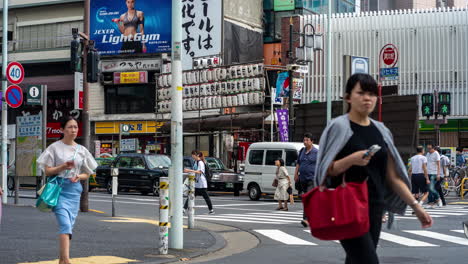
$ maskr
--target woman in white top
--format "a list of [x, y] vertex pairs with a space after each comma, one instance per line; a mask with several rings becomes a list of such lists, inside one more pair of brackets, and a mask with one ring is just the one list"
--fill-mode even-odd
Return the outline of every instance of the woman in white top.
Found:
[[40, 156], [37, 161], [39, 165], [45, 172], [46, 176], [57, 176], [62, 184], [62, 189], [58, 201], [57, 206], [53, 208], [59, 227], [59, 237], [60, 255], [59, 264], [70, 264], [70, 259], [69, 252], [72, 235], [72, 231], [78, 212], [82, 187], [80, 180], [87, 180], [89, 176], [97, 166], [96, 161], [86, 148], [80, 145], [75, 142], [78, 132], [78, 123], [74, 118], [68, 117], [61, 125], [61, 130], [63, 134], [63, 138], [49, 146]]
[[[284, 165], [284, 160], [280, 158], [275, 161], [275, 165], [277, 166], [276, 178], [277, 182], [276, 190], [274, 195], [274, 199], [278, 201], [279, 204], [277, 209], [276, 210], [288, 211], [288, 207], [287, 202], [289, 198], [288, 188], [291, 186], [291, 183], [289, 175], [287, 170]], [[284, 202], [284, 207], [283, 205]]]
[[[207, 180], [205, 176], [205, 171], [206, 162], [203, 153], [195, 150], [191, 154], [195, 162], [194, 167], [193, 165], [194, 170], [184, 169], [184, 173], [195, 173], [196, 175], [195, 192], [195, 196], [202, 195], [207, 205], [209, 210], [209, 214], [214, 214], [214, 212], [211, 200], [207, 192]], [[184, 206], [185, 211], [188, 207], [188, 199], [187, 199]]]

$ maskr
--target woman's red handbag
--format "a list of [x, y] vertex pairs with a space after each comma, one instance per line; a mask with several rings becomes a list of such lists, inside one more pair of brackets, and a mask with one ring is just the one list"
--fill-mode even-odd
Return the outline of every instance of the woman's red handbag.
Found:
[[363, 235], [369, 231], [368, 195], [367, 180], [361, 183], [351, 182], [345, 182], [343, 175], [343, 183], [335, 189], [328, 189], [323, 185], [315, 188], [302, 196], [302, 200], [307, 218], [313, 236], [322, 240], [341, 240], [359, 237]]

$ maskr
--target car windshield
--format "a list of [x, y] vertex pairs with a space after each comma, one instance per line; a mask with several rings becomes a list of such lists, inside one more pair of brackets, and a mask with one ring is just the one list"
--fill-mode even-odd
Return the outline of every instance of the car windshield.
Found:
[[96, 159], [96, 163], [97, 162], [99, 166], [110, 166], [112, 163], [113, 159]]
[[148, 162], [148, 167], [151, 169], [158, 168], [160, 167], [167, 168], [171, 165], [171, 161], [167, 156], [161, 155], [149, 155], [151, 156], [146, 156], [147, 164]]
[[210, 169], [215, 170], [226, 170], [225, 166], [224, 165], [221, 160], [220, 160], [216, 158], [206, 158], [206, 161]]

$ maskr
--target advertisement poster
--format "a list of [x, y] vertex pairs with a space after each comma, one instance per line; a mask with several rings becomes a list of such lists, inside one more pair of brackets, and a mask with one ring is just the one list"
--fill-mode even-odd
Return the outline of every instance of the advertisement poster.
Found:
[[183, 1], [181, 13], [182, 17], [182, 47], [184, 56], [182, 58], [183, 69], [186, 70], [192, 69], [193, 64], [192, 60], [199, 57], [217, 55], [221, 53], [221, 32], [223, 22], [222, 17], [223, 12], [222, 7], [222, 1], [218, 0], [192, 0], [188, 1]]
[[280, 142], [289, 142], [289, 113], [288, 109], [277, 109], [276, 112], [278, 120], [278, 128], [280, 135]]
[[17, 117], [17, 127], [16, 150], [16, 176], [41, 176], [40, 168], [37, 165], [36, 161], [42, 151], [42, 128], [41, 130], [42, 118], [40, 115], [32, 115], [28, 116]]
[[171, 51], [171, 1], [165, 0], [91, 0], [90, 19], [90, 38], [95, 41], [95, 46], [101, 55], [137, 54], [148, 53], [159, 53]]
[[294, 92], [293, 96], [293, 100], [298, 101], [299, 101], [302, 99], [302, 95], [304, 83], [304, 80], [302, 79], [297, 78], [293, 78], [293, 92]]
[[278, 74], [276, 85], [276, 96], [277, 98], [282, 97], [289, 97], [289, 79], [288, 72], [282, 72]]

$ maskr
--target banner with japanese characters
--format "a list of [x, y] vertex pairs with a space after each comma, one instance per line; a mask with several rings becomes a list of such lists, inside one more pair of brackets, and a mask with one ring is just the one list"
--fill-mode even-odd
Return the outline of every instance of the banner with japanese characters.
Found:
[[98, 51], [102, 55], [108, 55], [131, 54], [154, 53], [171, 52], [171, 27], [172, 9], [170, 0], [91, 0], [90, 7], [90, 38], [95, 41], [95, 45]]
[[278, 109], [276, 111], [278, 123], [278, 128], [280, 136], [280, 141], [283, 142], [289, 142], [289, 113], [288, 109]]
[[182, 8], [181, 12], [182, 18], [182, 51], [184, 55], [182, 58], [183, 69], [186, 70], [192, 69], [192, 60], [195, 58], [217, 55], [221, 52], [222, 35], [221, 33], [223, 21], [222, 17], [223, 13], [222, 9], [223, 5], [221, 0], [182, 0]]

